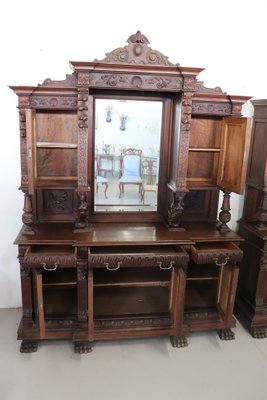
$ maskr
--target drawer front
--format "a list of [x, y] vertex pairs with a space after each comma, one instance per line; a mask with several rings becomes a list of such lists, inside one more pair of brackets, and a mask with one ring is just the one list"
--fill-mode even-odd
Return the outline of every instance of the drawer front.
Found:
[[27, 247], [27, 249], [23, 259], [23, 262], [25, 266], [33, 268], [44, 268], [50, 270], [54, 270], [61, 267], [76, 267], [76, 262], [77, 260], [76, 253], [71, 249], [67, 251], [64, 249], [43, 248], [39, 245], [35, 250], [34, 246]]
[[154, 267], [158, 266], [162, 269], [170, 269], [173, 267], [186, 267], [189, 260], [189, 256], [182, 250], [176, 253], [173, 252], [169, 254], [159, 252], [158, 254], [150, 254], [145, 252], [145, 250], [143, 254], [124, 254], [123, 251], [120, 253], [112, 254], [103, 252], [102, 254], [89, 254], [89, 266], [92, 268], [106, 268], [111, 270], [115, 270], [124, 267]]
[[194, 262], [198, 264], [203, 264], [214, 263], [218, 265], [236, 262], [240, 262], [242, 260], [243, 254], [242, 250], [233, 242], [225, 242], [227, 243], [222, 242], [217, 244], [198, 244], [191, 246], [190, 251], [190, 255]]

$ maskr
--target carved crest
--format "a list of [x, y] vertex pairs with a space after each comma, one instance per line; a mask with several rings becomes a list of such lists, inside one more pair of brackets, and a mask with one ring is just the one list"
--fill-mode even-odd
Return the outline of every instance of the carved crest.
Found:
[[167, 56], [163, 55], [161, 52], [152, 49], [148, 46], [149, 42], [147, 38], [139, 31], [129, 37], [127, 41], [128, 45], [114, 50], [109, 53], [106, 53], [106, 57], [102, 60], [100, 62], [115, 64], [130, 64], [153, 65], [167, 65], [171, 66], [175, 65], [169, 61]]

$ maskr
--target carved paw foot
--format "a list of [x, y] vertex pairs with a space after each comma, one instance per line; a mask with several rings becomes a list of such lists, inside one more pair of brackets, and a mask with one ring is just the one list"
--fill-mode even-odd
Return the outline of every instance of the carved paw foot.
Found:
[[74, 351], [75, 353], [84, 354], [92, 352], [91, 342], [75, 342], [74, 345]]
[[31, 341], [23, 340], [20, 347], [20, 352], [23, 353], [28, 353], [37, 352], [38, 346], [38, 342], [36, 341]]
[[251, 330], [251, 334], [253, 338], [262, 339], [262, 338], [266, 338], [267, 336], [267, 329], [264, 327], [252, 327]]
[[184, 336], [180, 336], [176, 337], [172, 337], [170, 338], [172, 346], [176, 348], [186, 347], [188, 346], [188, 342], [186, 337]]
[[223, 329], [222, 328], [219, 332], [219, 336], [221, 340], [233, 340], [235, 339], [235, 335], [233, 331], [231, 329], [227, 328]]

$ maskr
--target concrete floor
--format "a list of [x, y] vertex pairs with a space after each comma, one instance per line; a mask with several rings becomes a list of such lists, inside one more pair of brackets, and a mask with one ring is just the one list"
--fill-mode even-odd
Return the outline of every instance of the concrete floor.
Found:
[[66, 341], [52, 341], [40, 343], [38, 353], [24, 354], [19, 353], [20, 342], [16, 340], [16, 333], [21, 315], [21, 309], [0, 309], [0, 400], [66, 400], [70, 399], [111, 400], [215, 400], [267, 400], [267, 339], [253, 339], [238, 322], [235, 329], [236, 339], [229, 342], [221, 341], [215, 332], [189, 334], [189, 348], [174, 349], [167, 338], [119, 341], [96, 342], [92, 353], [84, 355], [74, 354], [72, 342]]

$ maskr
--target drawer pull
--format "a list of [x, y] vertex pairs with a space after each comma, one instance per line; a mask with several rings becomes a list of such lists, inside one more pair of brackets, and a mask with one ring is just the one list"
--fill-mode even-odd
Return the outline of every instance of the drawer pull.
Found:
[[218, 258], [214, 258], [214, 261], [217, 266], [224, 267], [227, 263], [229, 259], [229, 257], [226, 257], [224, 262], [220, 263], [218, 262]]
[[49, 267], [46, 266], [46, 263], [41, 263], [42, 267], [47, 271], [54, 271], [58, 268], [59, 264], [58, 263], [54, 263], [54, 267], [49, 268]]
[[172, 268], [173, 268], [175, 262], [174, 261], [170, 261], [170, 262], [169, 266], [163, 266], [163, 265], [162, 261], [158, 261], [160, 262], [157, 262], [157, 266], [158, 265], [160, 269], [164, 270], [168, 270]]
[[104, 264], [106, 268], [107, 269], [111, 271], [115, 271], [119, 269], [121, 267], [122, 263], [120, 260], [118, 263], [117, 261], [117, 266], [110, 266], [108, 262], [105, 262]]

